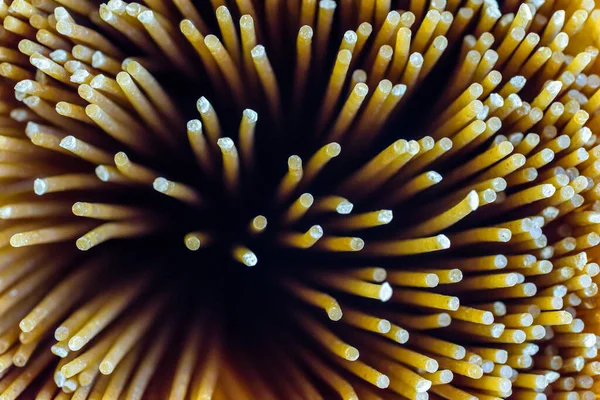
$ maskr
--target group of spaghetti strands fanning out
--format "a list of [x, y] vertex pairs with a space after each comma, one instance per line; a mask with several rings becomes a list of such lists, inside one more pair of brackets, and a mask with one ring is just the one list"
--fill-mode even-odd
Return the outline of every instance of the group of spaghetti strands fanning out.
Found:
[[133, 400], [138, 399], [201, 400], [428, 400], [589, 400], [600, 398], [600, 309], [596, 309], [600, 271], [600, 9], [593, 0], [142, 0], [0, 0], [0, 400]]

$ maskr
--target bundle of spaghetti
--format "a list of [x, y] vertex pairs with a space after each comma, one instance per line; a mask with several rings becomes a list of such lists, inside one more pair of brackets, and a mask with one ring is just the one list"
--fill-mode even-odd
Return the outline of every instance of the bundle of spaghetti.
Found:
[[73, 399], [402, 399], [593, 399], [600, 392], [599, 315], [596, 305], [600, 272], [600, 60], [600, 10], [589, 0], [430, 0], [287, 0], [144, 1], [0, 0], [0, 398]]

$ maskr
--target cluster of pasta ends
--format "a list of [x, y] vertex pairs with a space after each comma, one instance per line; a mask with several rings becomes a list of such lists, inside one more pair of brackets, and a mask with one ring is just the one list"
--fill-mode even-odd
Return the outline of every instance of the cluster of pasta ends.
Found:
[[600, 13], [593, 0], [210, 0], [146, 0], [141, 2], [78, 0], [0, 0], [0, 399], [310, 400], [314, 399], [591, 400], [600, 396], [600, 311], [596, 309], [600, 268]]

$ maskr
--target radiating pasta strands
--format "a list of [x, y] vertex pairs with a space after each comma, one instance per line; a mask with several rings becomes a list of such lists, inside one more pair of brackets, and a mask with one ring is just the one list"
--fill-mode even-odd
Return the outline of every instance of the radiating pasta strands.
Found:
[[592, 399], [600, 395], [598, 286], [600, 282], [600, 78], [599, 53], [600, 11], [591, 0], [451, 0], [147, 1], [0, 0], [0, 399], [349, 399]]

